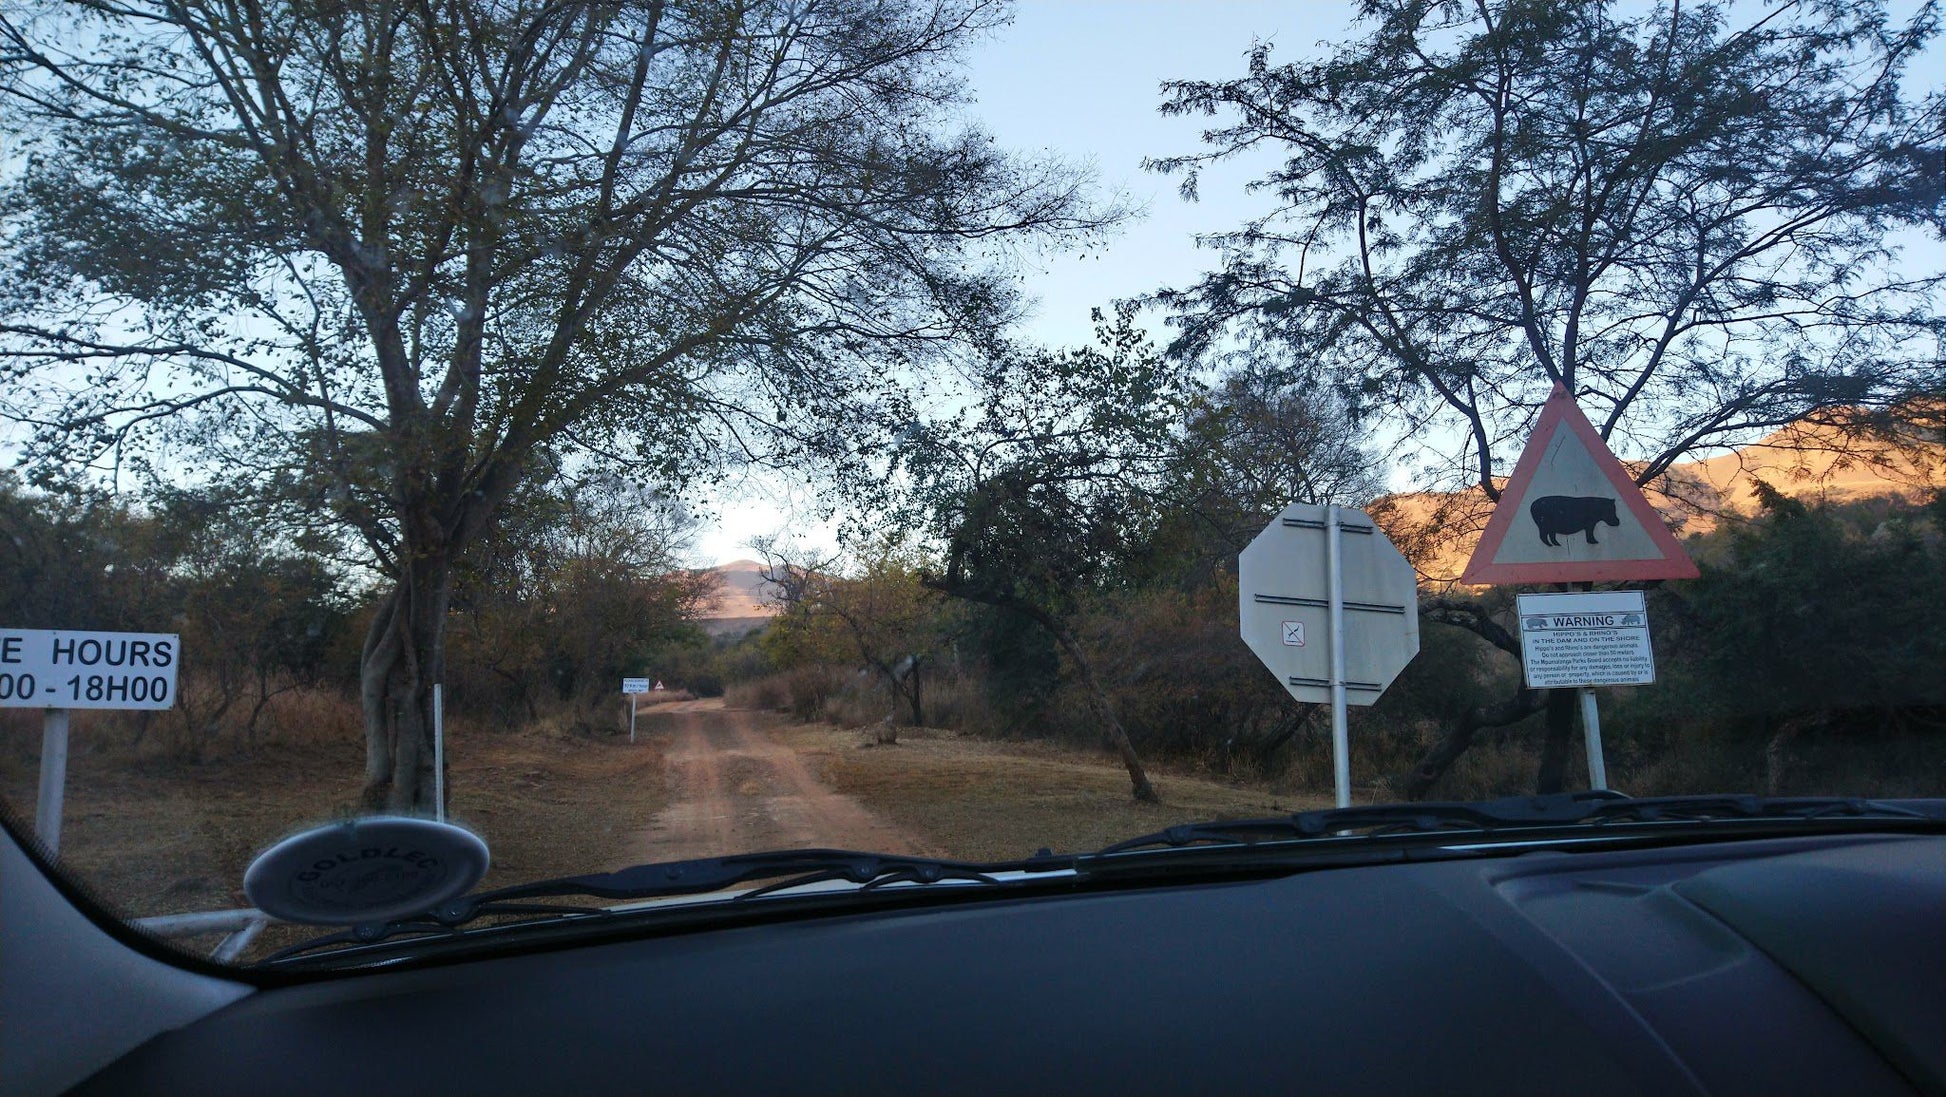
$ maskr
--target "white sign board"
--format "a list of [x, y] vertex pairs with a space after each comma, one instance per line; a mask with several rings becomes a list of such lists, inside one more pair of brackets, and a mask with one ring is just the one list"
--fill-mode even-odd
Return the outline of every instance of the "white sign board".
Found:
[[1641, 591], [1587, 593], [1521, 594], [1516, 597], [1527, 686], [1535, 688], [1560, 688], [1653, 683], [1654, 667], [1644, 595]]
[[0, 706], [57, 709], [168, 709], [174, 706], [181, 647], [178, 634], [162, 634], [0, 629]]
[[621, 693], [626, 694], [645, 694], [650, 692], [650, 680], [645, 677], [625, 678], [622, 681]]
[[[1298, 701], [1322, 704], [1331, 703], [1330, 587], [1326, 530], [1327, 506], [1292, 503], [1239, 556], [1239, 613], [1242, 639]], [[1344, 621], [1344, 668], [1347, 704], [1371, 705], [1420, 649], [1415, 570], [1362, 511], [1339, 507]]]

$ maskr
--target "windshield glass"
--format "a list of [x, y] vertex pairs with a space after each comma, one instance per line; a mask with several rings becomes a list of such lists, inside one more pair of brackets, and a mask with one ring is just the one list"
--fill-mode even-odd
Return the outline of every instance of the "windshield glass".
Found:
[[[661, 862], [817, 848], [983, 863], [1091, 851], [1184, 822], [1268, 818], [1340, 805], [1570, 793], [1946, 796], [1946, 67], [1931, 6], [1611, 3], [1004, 4], [994, 0], [681, 0], [603, 4], [274, 4], [244, 23], [224, 5], [25, 1], [0, 12], [0, 796], [8, 824], [112, 913], [197, 954], [246, 963], [332, 927], [398, 920], [464, 893]], [[364, 852], [406, 899], [359, 906], [344, 883], [312, 919], [284, 900]], [[329, 824], [383, 817], [444, 821], [478, 837], [406, 828], [332, 850], [286, 840]], [[866, 886], [886, 865], [795, 859], [761, 868]], [[651, 893], [614, 884], [549, 900], [590, 906]], [[940, 878], [915, 859], [892, 873], [904, 884]]]

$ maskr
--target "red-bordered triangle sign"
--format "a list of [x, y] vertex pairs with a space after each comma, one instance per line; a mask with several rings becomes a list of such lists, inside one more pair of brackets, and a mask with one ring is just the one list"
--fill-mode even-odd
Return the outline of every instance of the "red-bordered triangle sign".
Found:
[[1557, 383], [1460, 580], [1467, 584], [1516, 584], [1694, 578], [1698, 569], [1562, 385]]

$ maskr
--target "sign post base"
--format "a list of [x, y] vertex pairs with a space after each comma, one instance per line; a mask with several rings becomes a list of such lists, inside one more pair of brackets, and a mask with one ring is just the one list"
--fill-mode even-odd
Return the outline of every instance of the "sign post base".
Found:
[[45, 710], [36, 817], [36, 833], [51, 858], [58, 853], [61, 831], [69, 735], [69, 710], [52, 708]]
[[1596, 695], [1593, 687], [1583, 687], [1578, 690], [1584, 734], [1584, 745], [1587, 758], [1591, 788], [1597, 790], [1608, 789], [1600, 732], [1600, 728]]

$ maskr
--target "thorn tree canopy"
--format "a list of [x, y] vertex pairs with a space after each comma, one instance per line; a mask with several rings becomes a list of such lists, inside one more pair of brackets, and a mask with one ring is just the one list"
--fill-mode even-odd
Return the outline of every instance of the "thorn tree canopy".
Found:
[[1008, 240], [1082, 234], [1104, 223], [1070, 169], [1016, 160], [958, 121], [960, 51], [1006, 16], [1000, 0], [480, 0], [29, 0], [0, 13], [0, 116], [14, 145], [4, 197], [6, 287], [0, 313], [7, 414], [34, 427], [27, 456], [45, 472], [156, 451], [230, 461], [207, 475], [272, 482], [343, 523], [391, 585], [365, 643], [361, 672], [368, 741], [366, 802], [393, 810], [430, 811], [429, 696], [438, 677], [453, 568], [542, 449], [609, 457], [670, 478], [719, 456], [828, 457], [871, 437], [880, 410], [901, 403], [896, 377], [934, 346], [987, 336], [1009, 313]]
[[1900, 82], [1938, 32], [1935, 4], [1897, 25], [1879, 0], [1750, 4], [1584, 0], [1360, 0], [1362, 38], [1329, 48], [1325, 59], [1277, 65], [1259, 43], [1242, 79], [1167, 83], [1162, 113], [1217, 118], [1200, 153], [1153, 161], [1193, 198], [1203, 165], [1269, 149], [1283, 161], [1255, 184], [1277, 200], [1271, 212], [1222, 237], [1223, 265], [1190, 289], [1160, 294], [1182, 328], [1174, 352], [1198, 355], [1240, 328], [1287, 342], [1416, 439], [1430, 425], [1449, 486], [1469, 480], [1497, 499], [1496, 479], [1554, 382], [1565, 383], [1616, 450], [1642, 459], [1636, 478], [1645, 484], [1687, 454], [1842, 408], [1885, 406], [1922, 389], [1940, 361], [1939, 269], [1936, 241], [1946, 225], [1946, 97], [1908, 95]]
[[1106, 589], [1121, 579], [1127, 563], [1151, 539], [1157, 510], [1154, 490], [1179, 449], [1176, 429], [1193, 386], [1163, 359], [1133, 322], [1133, 307], [1124, 305], [1110, 322], [1097, 315], [1097, 345], [1061, 351], [1002, 350], [983, 363], [978, 383], [980, 402], [957, 418], [928, 428], [913, 424], [895, 478], [904, 496], [889, 510], [901, 532], [922, 531], [941, 542], [939, 572], [920, 576], [925, 585], [948, 596], [999, 608], [1043, 628], [1069, 658], [1107, 739], [1125, 762], [1135, 799], [1157, 803], [1157, 794], [1068, 619], [1086, 594]]

